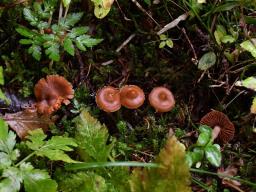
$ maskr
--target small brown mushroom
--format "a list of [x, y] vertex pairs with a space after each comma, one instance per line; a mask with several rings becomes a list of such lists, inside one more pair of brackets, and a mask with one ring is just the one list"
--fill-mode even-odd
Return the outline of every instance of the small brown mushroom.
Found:
[[157, 87], [153, 89], [149, 95], [149, 101], [151, 106], [155, 108], [156, 112], [167, 112], [171, 110], [175, 105], [175, 100], [173, 95], [171, 91], [168, 89], [164, 87]]
[[111, 86], [106, 86], [101, 89], [97, 91], [96, 98], [96, 102], [99, 108], [106, 112], [113, 112], [118, 111], [121, 107], [120, 97], [120, 93], [119, 90]]
[[213, 140], [217, 138], [223, 143], [226, 143], [233, 139], [234, 135], [235, 129], [234, 125], [224, 113], [214, 110], [208, 113], [201, 119], [200, 124], [207, 125], [214, 129], [213, 130], [212, 138]]
[[136, 109], [138, 108], [144, 103], [145, 99], [145, 95], [142, 89], [139, 87], [135, 85], [127, 85], [123, 87], [122, 87], [120, 91], [121, 106], [122, 105], [129, 109]]
[[34, 93], [37, 100], [36, 106], [39, 113], [46, 114], [50, 114], [60, 108], [62, 103], [66, 104], [67, 105], [71, 102], [68, 100], [74, 98], [74, 91], [71, 84], [63, 77], [58, 75], [49, 75], [45, 78], [43, 78], [38, 81], [34, 88]]

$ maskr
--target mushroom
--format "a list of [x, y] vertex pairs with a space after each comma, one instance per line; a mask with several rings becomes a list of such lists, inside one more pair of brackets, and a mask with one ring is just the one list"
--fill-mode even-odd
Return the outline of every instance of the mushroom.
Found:
[[224, 113], [214, 110], [205, 115], [200, 121], [200, 124], [207, 125], [213, 128], [212, 137], [213, 140], [217, 138], [223, 143], [226, 143], [233, 139], [234, 135], [235, 129], [234, 125]]
[[121, 106], [122, 105], [129, 109], [136, 109], [138, 108], [144, 103], [145, 99], [145, 95], [142, 89], [139, 87], [135, 85], [127, 85], [123, 87], [122, 87], [120, 91]]
[[111, 86], [106, 86], [101, 89], [97, 91], [96, 98], [96, 102], [99, 108], [102, 110], [106, 112], [113, 112], [118, 111], [121, 107], [120, 94], [119, 90]]
[[60, 108], [63, 102], [66, 106], [70, 103], [69, 99], [72, 99], [74, 96], [74, 91], [71, 84], [63, 77], [58, 75], [49, 75], [45, 78], [43, 78], [38, 81], [34, 88], [34, 93], [37, 100], [36, 106], [39, 113], [46, 114], [50, 114]]
[[175, 100], [173, 95], [171, 91], [168, 89], [164, 87], [155, 87], [151, 92], [149, 95], [149, 101], [151, 106], [155, 108], [156, 112], [167, 112], [171, 110], [175, 105]]

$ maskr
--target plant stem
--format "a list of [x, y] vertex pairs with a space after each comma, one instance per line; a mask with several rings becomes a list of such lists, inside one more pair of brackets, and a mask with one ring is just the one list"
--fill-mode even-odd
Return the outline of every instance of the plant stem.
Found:
[[59, 10], [58, 23], [59, 24], [62, 17], [63, 11], [63, 7], [62, 2], [61, 0]]
[[33, 152], [19, 162], [14, 166], [17, 167], [29, 159], [34, 155], [35, 155], [36, 151]]
[[192, 172], [211, 175], [222, 177], [225, 177], [231, 179], [239, 181], [243, 183], [251, 186], [256, 187], [256, 183], [253, 183], [253, 182], [242, 179], [236, 177], [228, 176], [224, 174], [221, 174], [207, 171], [199, 169], [191, 168], [190, 169], [191, 173]]
[[64, 19], [66, 18], [69, 8], [69, 5], [67, 5], [66, 9], [65, 7]]

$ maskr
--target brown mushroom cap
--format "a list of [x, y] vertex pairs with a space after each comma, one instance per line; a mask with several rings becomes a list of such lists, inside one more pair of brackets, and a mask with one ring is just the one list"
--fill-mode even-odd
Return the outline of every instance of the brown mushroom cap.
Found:
[[214, 129], [214, 127], [216, 127], [220, 128], [220, 132], [219, 133], [218, 138], [221, 142], [226, 143], [233, 139], [234, 135], [235, 129], [234, 125], [224, 113], [214, 110], [205, 115], [200, 121], [200, 125], [201, 124], [207, 125]]
[[121, 106], [122, 105], [129, 109], [136, 109], [138, 108], [144, 103], [145, 99], [145, 95], [142, 89], [139, 87], [135, 85], [127, 85], [123, 87], [122, 87], [120, 91]]
[[153, 89], [149, 95], [149, 101], [151, 106], [155, 108], [156, 112], [167, 112], [171, 110], [175, 105], [175, 100], [173, 95], [171, 91], [168, 89], [164, 87], [157, 87]]
[[38, 81], [34, 88], [34, 93], [37, 100], [37, 104], [36, 105], [39, 113], [46, 114], [50, 114], [60, 108], [62, 103], [66, 104], [66, 105], [70, 103], [69, 99], [72, 99], [74, 96], [74, 91], [71, 84], [63, 77], [58, 75], [49, 75], [45, 78], [43, 78]]
[[96, 98], [96, 102], [99, 108], [106, 112], [113, 112], [117, 111], [121, 108], [120, 95], [119, 90], [111, 86], [106, 86], [101, 89], [97, 91]]

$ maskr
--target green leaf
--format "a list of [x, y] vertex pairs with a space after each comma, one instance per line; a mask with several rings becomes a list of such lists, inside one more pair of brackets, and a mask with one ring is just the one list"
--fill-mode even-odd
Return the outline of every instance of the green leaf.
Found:
[[45, 170], [34, 169], [32, 165], [29, 163], [24, 163], [20, 165], [20, 170], [22, 173], [23, 178], [24, 182], [24, 185], [26, 192], [56, 192], [57, 190], [57, 185], [56, 181], [52, 180], [48, 174]]
[[107, 161], [108, 158], [113, 147], [114, 143], [113, 141], [109, 144], [107, 146], [107, 142], [109, 138], [109, 136], [107, 128], [103, 125], [102, 125], [86, 111], [82, 111], [79, 116], [75, 119], [76, 128], [75, 139], [77, 140], [78, 146], [78, 152], [83, 160], [86, 161], [92, 161], [103, 162]]
[[5, 95], [0, 88], [0, 99], [4, 101], [8, 106], [11, 102]]
[[74, 13], [68, 14], [65, 20], [64, 21], [64, 26], [68, 28], [71, 27], [72, 27], [82, 18], [83, 14], [84, 13], [80, 12], [78, 13]]
[[222, 159], [221, 155], [220, 148], [219, 146], [215, 144], [215, 145], [206, 146], [205, 150], [205, 154], [207, 159], [213, 166], [218, 167], [220, 166], [221, 162], [221, 157]]
[[165, 146], [160, 152], [156, 161], [157, 164], [158, 162], [161, 166], [161, 168], [151, 168], [140, 170], [142, 169], [135, 169], [132, 174], [129, 182], [132, 192], [165, 192], [191, 192], [190, 183], [190, 174], [188, 165], [185, 160], [185, 148], [183, 144], [182, 144], [173, 136], [167, 140], [167, 144]]
[[173, 48], [173, 41], [171, 39], [167, 39], [169, 40], [166, 40], [166, 44], [169, 48]]
[[163, 41], [159, 44], [159, 48], [161, 48], [161, 49], [165, 47], [166, 43], [167, 42]]
[[[8, 126], [6, 122], [2, 119], [0, 117], [0, 140], [4, 141], [7, 140], [8, 136]], [[1, 147], [0, 149], [1, 151]]]
[[58, 176], [58, 178], [59, 190], [63, 192], [105, 192], [110, 190], [107, 190], [107, 185], [111, 184], [110, 183], [106, 183], [105, 179], [99, 175], [95, 174], [97, 173], [89, 172], [84, 172], [68, 173], [68, 172], [63, 174], [63, 171], [61, 171], [61, 172]]
[[110, 12], [111, 8], [109, 8], [105, 9], [103, 5], [103, 2], [98, 3], [100, 4], [95, 4], [94, 10], [94, 14], [97, 18], [101, 19], [103, 18]]
[[256, 39], [251, 39], [251, 41], [249, 40], [247, 40], [241, 43], [240, 46], [247, 51], [250, 52], [253, 57], [256, 58]]
[[30, 48], [29, 46], [28, 52], [30, 55], [31, 53], [33, 57], [38, 61], [40, 61], [41, 57], [41, 53], [42, 55], [41, 51], [41, 47], [37, 45], [33, 44], [32, 44]]
[[86, 51], [86, 47], [83, 45], [81, 41], [76, 39], [75, 41], [75, 45], [78, 46], [76, 47], [82, 51]]
[[211, 134], [205, 133], [201, 133], [198, 138], [196, 145], [201, 146], [206, 146], [209, 142], [211, 139]]
[[35, 13], [34, 13], [29, 9], [28, 8], [24, 8], [23, 11], [24, 16], [27, 21], [29, 21], [32, 26], [36, 26], [36, 25], [39, 20], [35, 15]]
[[96, 39], [92, 38], [88, 35], [82, 35], [76, 38], [76, 40], [82, 44], [82, 45], [90, 48], [100, 43], [103, 39]]
[[59, 52], [60, 45], [56, 43], [49, 42], [49, 44], [45, 45], [45, 47], [49, 47], [45, 50], [46, 55], [48, 55], [48, 57], [54, 61], [59, 61], [60, 59], [60, 50]]
[[72, 0], [62, 0], [62, 2], [64, 6], [65, 7], [69, 6], [69, 5], [71, 1]]
[[19, 42], [19, 43], [24, 45], [33, 44], [33, 40], [29, 39], [21, 39]]
[[212, 128], [206, 125], [200, 125], [199, 128], [199, 132], [201, 133], [205, 133], [212, 134]]
[[19, 169], [14, 167], [10, 167], [10, 168], [4, 170], [2, 174], [2, 177], [7, 179], [2, 180], [0, 183], [0, 192], [18, 192], [21, 186], [22, 180], [22, 174], [19, 170]]
[[226, 35], [221, 38], [221, 42], [226, 43], [231, 43], [235, 42], [236, 39], [230, 35]]
[[240, 86], [245, 87], [254, 91], [256, 91], [256, 78], [252, 76], [253, 77], [249, 77], [244, 80], [240, 81], [238, 81], [234, 84], [237, 86]]
[[4, 85], [4, 79], [3, 68], [4, 67], [0, 66], [0, 85]]
[[78, 36], [80, 36], [88, 32], [89, 31], [89, 27], [75, 27], [74, 29], [73, 27], [70, 33], [68, 33], [69, 38], [73, 39], [74, 38]]
[[65, 38], [64, 43], [63, 47], [64, 45], [64, 50], [70, 54], [70, 55], [74, 56], [75, 52], [74, 46], [71, 39], [69, 38]]
[[73, 160], [64, 152], [69, 151], [73, 151], [72, 147], [76, 147], [77, 145], [74, 139], [60, 136], [53, 136], [50, 140], [46, 141], [45, 140], [46, 136], [41, 129], [37, 129], [32, 131], [31, 131], [29, 136], [27, 137], [28, 141], [26, 141], [26, 145], [31, 149], [35, 151], [37, 156], [47, 157], [51, 160], [68, 162], [69, 163], [73, 162], [71, 163], [77, 162]]
[[217, 45], [221, 45], [221, 40], [226, 34], [226, 29], [221, 25], [217, 25], [216, 29], [214, 33], [214, 38], [215, 36], [216, 42], [219, 44]]
[[202, 56], [200, 60], [199, 59], [198, 68], [201, 70], [206, 70], [213, 66], [216, 62], [216, 54], [213, 52], [210, 52], [206, 53]]
[[1, 152], [0, 153], [0, 170], [6, 169], [6, 168], [10, 167], [11, 163], [12, 165], [12, 160], [8, 154]]
[[168, 39], [166, 35], [165, 34], [161, 34], [160, 36], [160, 40], [163, 41], [167, 40]]
[[31, 40], [36, 33], [27, 28], [20, 26], [17, 28], [16, 29], [16, 30], [19, 34], [28, 38], [31, 38]]
[[151, 5], [151, 0], [144, 0], [144, 1], [147, 5]]

